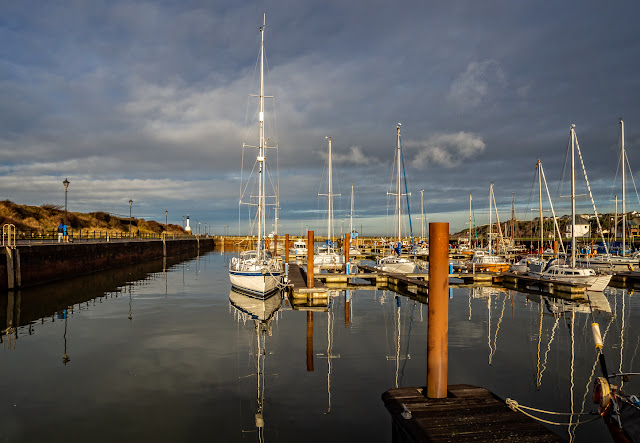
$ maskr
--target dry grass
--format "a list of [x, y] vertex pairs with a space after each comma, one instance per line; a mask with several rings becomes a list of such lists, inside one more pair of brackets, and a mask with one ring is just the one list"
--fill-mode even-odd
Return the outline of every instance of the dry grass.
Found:
[[[9, 223], [15, 225], [17, 230], [24, 232], [31, 230], [53, 231], [64, 219], [65, 213], [63, 208], [57, 205], [45, 204], [39, 206], [18, 205], [8, 200], [0, 201], [0, 226]], [[129, 232], [129, 224], [133, 233], [152, 234], [159, 234], [164, 231], [164, 225], [154, 221], [147, 221], [143, 219], [136, 219], [122, 218], [103, 212], [83, 213], [67, 212], [67, 225], [72, 231], [85, 230], [119, 233]], [[167, 233], [174, 234], [184, 234], [182, 226], [169, 224]]]

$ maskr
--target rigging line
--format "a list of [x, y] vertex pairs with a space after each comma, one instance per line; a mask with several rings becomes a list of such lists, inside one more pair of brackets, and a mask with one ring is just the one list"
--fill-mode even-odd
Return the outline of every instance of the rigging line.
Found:
[[[638, 194], [638, 192], [631, 168], [630, 163], [629, 165], [628, 157], [627, 157], [626, 161], [628, 166], [629, 166], [629, 171], [634, 187], [634, 191], [635, 191], [638, 202], [639, 207], [640, 205], [640, 197]], [[626, 158], [626, 154], [625, 152], [625, 156]]]
[[571, 144], [571, 137], [569, 137], [566, 150], [565, 152], [565, 156], [561, 177], [557, 187], [556, 192], [555, 201], [558, 201], [560, 197], [561, 189], [563, 182], [564, 184], [565, 175], [567, 167], [569, 157], [570, 149], [572, 149]]
[[549, 201], [550, 206], [553, 217], [555, 230], [557, 230], [559, 242], [563, 253], [566, 253], [562, 239], [562, 234], [558, 225], [557, 219], [551, 199], [547, 183], [542, 164], [540, 164], [541, 174], [545, 184], [545, 187]]
[[607, 243], [604, 237], [603, 231], [601, 226], [599, 217], [592, 194], [589, 182], [578, 142], [577, 135], [574, 134], [577, 151], [579, 155], [580, 162], [589, 193], [589, 196], [591, 200], [592, 206], [594, 211], [599, 233], [602, 239], [602, 241], [605, 247], [605, 253], [609, 255], [609, 251]]
[[415, 245], [413, 237], [412, 226], [409, 197], [410, 195], [408, 191], [407, 185], [406, 172], [404, 161], [404, 156], [402, 148], [402, 143], [400, 138], [399, 142], [402, 165], [402, 172], [404, 180], [405, 192], [406, 199], [407, 203], [407, 211], [409, 219], [410, 235], [412, 243], [412, 248], [415, 253]]

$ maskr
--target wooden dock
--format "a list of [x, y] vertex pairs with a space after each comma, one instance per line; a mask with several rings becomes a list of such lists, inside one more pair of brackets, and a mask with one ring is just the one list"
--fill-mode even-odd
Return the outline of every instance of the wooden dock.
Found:
[[298, 264], [290, 263], [289, 266], [289, 280], [292, 287], [292, 294], [294, 298], [314, 298], [316, 297], [327, 298], [327, 288], [319, 279], [314, 279], [314, 288], [307, 288], [307, 274]]
[[449, 385], [446, 399], [429, 399], [423, 393], [427, 388], [408, 387], [392, 389], [382, 394], [382, 399], [392, 418], [392, 439], [393, 443], [418, 442], [465, 442], [470, 441], [515, 442], [560, 442], [564, 440], [538, 422], [519, 412], [511, 410], [503, 401], [486, 389], [469, 385]]

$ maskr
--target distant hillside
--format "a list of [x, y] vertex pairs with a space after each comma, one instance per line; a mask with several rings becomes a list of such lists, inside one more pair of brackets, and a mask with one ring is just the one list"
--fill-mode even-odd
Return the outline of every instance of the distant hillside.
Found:
[[[15, 225], [18, 231], [26, 232], [30, 230], [41, 231], [53, 231], [65, 217], [64, 207], [46, 204], [41, 206], [20, 205], [6, 200], [0, 202], [0, 226], [9, 223]], [[112, 233], [117, 233], [129, 232], [130, 222], [132, 233], [151, 234], [159, 234], [165, 231], [165, 225], [154, 221], [147, 221], [143, 219], [132, 219], [119, 217], [105, 212], [95, 212], [89, 213], [67, 212], [67, 224], [70, 230], [89, 230], [104, 231]], [[169, 224], [166, 231], [171, 234], [184, 234], [183, 226]]]

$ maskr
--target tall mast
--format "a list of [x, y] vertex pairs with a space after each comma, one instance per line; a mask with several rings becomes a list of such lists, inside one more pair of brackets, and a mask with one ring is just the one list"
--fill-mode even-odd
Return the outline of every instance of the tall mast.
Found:
[[351, 190], [351, 198], [350, 217], [350, 223], [349, 225], [350, 241], [353, 233], [353, 211], [354, 203], [353, 199], [354, 193], [353, 194], [354, 188], [354, 184], [352, 181]]
[[332, 193], [332, 158], [331, 137], [328, 137], [328, 152], [329, 150], [328, 159], [328, 240], [332, 243], [332, 226], [333, 222], [332, 218], [333, 214]]
[[542, 182], [541, 173], [541, 163], [538, 157], [537, 163], [537, 167], [539, 182], [539, 207], [540, 229], [540, 256], [543, 252], [543, 244], [544, 238], [543, 234], [544, 227], [543, 220], [542, 197], [542, 193], [541, 180]]
[[491, 206], [493, 191], [493, 181], [490, 185], [489, 198], [489, 223], [488, 244], [488, 250], [489, 254], [491, 253], [492, 235], [492, 215], [491, 211], [492, 207]]
[[622, 253], [623, 257], [625, 256], [626, 242], [626, 219], [625, 196], [625, 179], [626, 157], [624, 142], [624, 126], [623, 121], [624, 120], [620, 119], [621, 131], [621, 150], [622, 172], [622, 237]]
[[515, 246], [515, 192], [512, 192], [512, 236], [511, 234], [512, 240], [512, 245]]
[[472, 242], [472, 236], [471, 232], [472, 222], [472, 195], [470, 192], [469, 197], [469, 248], [471, 248]]
[[258, 198], [259, 202], [258, 207], [258, 251], [262, 254], [264, 247], [264, 233], [266, 223], [264, 205], [264, 188], [265, 184], [264, 171], [265, 158], [264, 135], [264, 31], [266, 24], [266, 13], [263, 17], [263, 25], [260, 29], [261, 38], [260, 55], [260, 81], [259, 104], [259, 144], [257, 161], [259, 165], [258, 178], [259, 195]]
[[401, 167], [402, 167], [400, 146], [400, 122], [397, 127], [397, 139], [396, 143], [397, 157], [397, 195], [396, 206], [398, 229], [398, 242], [401, 243]]
[[423, 196], [424, 190], [420, 190], [421, 200], [421, 240], [425, 239], [424, 238], [424, 211]]
[[576, 240], [575, 231], [576, 227], [575, 212], [575, 170], [574, 172], [575, 164], [575, 124], [572, 124], [570, 129], [571, 143], [571, 215], [571, 225], [572, 229], [571, 234], [571, 248], [572, 252], [571, 259], [571, 267], [575, 267], [576, 257]]

